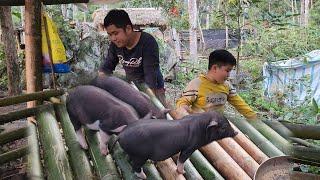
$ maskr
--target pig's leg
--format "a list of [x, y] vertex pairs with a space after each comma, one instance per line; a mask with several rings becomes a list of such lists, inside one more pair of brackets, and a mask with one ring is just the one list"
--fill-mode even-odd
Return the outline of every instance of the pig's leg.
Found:
[[109, 152], [107, 144], [110, 138], [110, 135], [105, 132], [104, 131], [100, 129], [99, 132], [99, 143], [100, 151], [102, 155], [108, 155]]
[[80, 129], [79, 129], [76, 131], [77, 139], [80, 145], [83, 149], [88, 149], [88, 145], [85, 138], [81, 127]]
[[184, 174], [185, 173], [184, 168], [184, 163], [191, 155], [195, 150], [193, 149], [189, 149], [185, 150], [181, 151], [181, 152], [177, 161], [177, 172], [181, 174]]
[[137, 177], [142, 178], [140, 179], [145, 179], [147, 178], [144, 172], [143, 171], [142, 167], [145, 163], [147, 159], [143, 159], [136, 157], [130, 156], [132, 161], [132, 167]]

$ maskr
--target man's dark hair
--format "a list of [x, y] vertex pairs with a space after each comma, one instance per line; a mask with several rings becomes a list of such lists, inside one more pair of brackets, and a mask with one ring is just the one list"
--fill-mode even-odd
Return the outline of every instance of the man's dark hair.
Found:
[[235, 66], [236, 64], [236, 60], [234, 56], [229, 52], [228, 51], [223, 49], [218, 49], [220, 50], [216, 50], [210, 53], [209, 57], [208, 70], [210, 70], [213, 64], [218, 65], [218, 67], [224, 66], [226, 65], [230, 65]]
[[125, 29], [129, 24], [132, 28], [132, 23], [127, 12], [123, 10], [119, 9], [112, 9], [114, 10], [110, 10], [104, 19], [104, 27], [107, 27], [111, 25], [115, 25], [117, 28], [121, 28]]

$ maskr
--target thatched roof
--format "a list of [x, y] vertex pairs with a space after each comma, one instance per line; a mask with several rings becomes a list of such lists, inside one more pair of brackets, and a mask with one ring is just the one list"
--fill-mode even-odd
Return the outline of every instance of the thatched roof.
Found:
[[[162, 13], [161, 8], [125, 8], [122, 10], [124, 10], [128, 13], [131, 20], [134, 25], [134, 26], [141, 27], [159, 27], [163, 30], [165, 30], [166, 29], [167, 21], [164, 14]], [[101, 30], [103, 29], [103, 22], [106, 15], [109, 11], [111, 9], [98, 9], [92, 14], [93, 18], [94, 26]]]

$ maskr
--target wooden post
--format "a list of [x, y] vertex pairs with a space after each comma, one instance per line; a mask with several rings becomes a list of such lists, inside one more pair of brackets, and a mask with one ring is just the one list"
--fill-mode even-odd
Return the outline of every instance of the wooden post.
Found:
[[190, 45], [190, 57], [189, 55], [190, 63], [191, 61], [193, 65], [194, 64], [198, 63], [197, 56], [197, 4], [196, 0], [188, 0], [188, 5], [189, 19], [190, 27], [189, 31]]
[[24, 128], [20, 128], [6, 133], [1, 133], [0, 136], [0, 145], [6, 144], [6, 143], [10, 142], [26, 137], [28, 132], [27, 129], [27, 127], [22, 127]]
[[[25, 0], [25, 40], [26, 46], [25, 50], [26, 70], [26, 79], [27, 93], [30, 93], [38, 91], [42, 91], [43, 87], [42, 86], [42, 59], [41, 36], [41, 1], [37, 0]], [[32, 101], [27, 103], [27, 107], [31, 108], [36, 105], [36, 101]], [[28, 118], [28, 120], [33, 120], [33, 118]]]

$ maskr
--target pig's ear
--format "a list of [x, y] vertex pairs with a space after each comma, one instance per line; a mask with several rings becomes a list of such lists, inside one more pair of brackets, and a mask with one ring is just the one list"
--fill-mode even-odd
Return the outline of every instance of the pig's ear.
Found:
[[151, 119], [152, 115], [152, 113], [150, 112], [141, 119]]
[[215, 121], [211, 121], [208, 125], [207, 129], [208, 128], [213, 127], [215, 126], [218, 126], [218, 123]]
[[115, 129], [111, 130], [110, 131], [110, 132], [115, 133], [119, 133], [123, 131], [123, 129], [128, 125], [123, 125]]
[[218, 126], [218, 123], [215, 121], [211, 121], [208, 125], [207, 129], [208, 128], [212, 128], [210, 127]]

